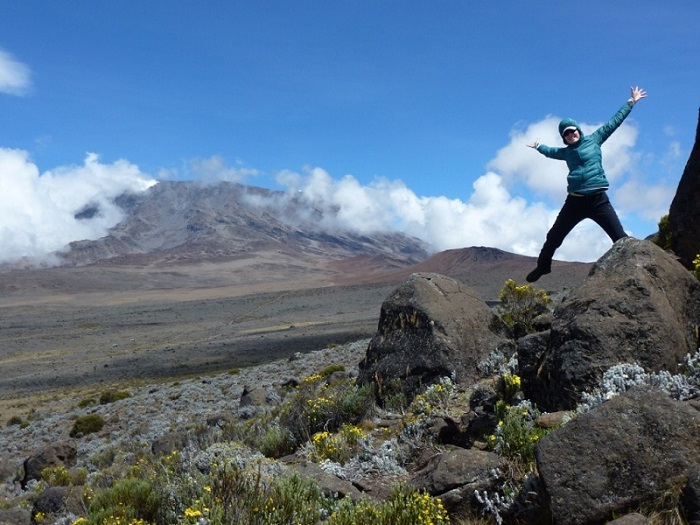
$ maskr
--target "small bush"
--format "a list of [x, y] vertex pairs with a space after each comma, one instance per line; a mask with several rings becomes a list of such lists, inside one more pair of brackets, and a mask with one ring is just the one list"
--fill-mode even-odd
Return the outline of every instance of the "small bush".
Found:
[[51, 486], [78, 486], [84, 484], [88, 474], [86, 469], [80, 469], [72, 472], [64, 466], [58, 466], [56, 467], [48, 467], [42, 470], [41, 475], [41, 480]]
[[80, 436], [101, 431], [105, 423], [104, 419], [99, 414], [92, 414], [83, 416], [76, 419], [69, 436], [74, 437]]
[[359, 427], [352, 425], [343, 425], [337, 434], [324, 431], [319, 432], [313, 435], [311, 440], [314, 450], [312, 454], [312, 458], [317, 461], [329, 460], [344, 465], [359, 449], [359, 442], [366, 437], [365, 433]]
[[671, 243], [672, 239], [669, 220], [669, 216], [668, 214], [661, 217], [658, 223], [658, 232], [653, 240], [658, 246], [665, 250], [671, 249]]
[[110, 390], [104, 392], [100, 395], [99, 402], [100, 405], [104, 405], [128, 398], [131, 396], [129, 392], [123, 391]]
[[533, 422], [540, 415], [539, 411], [528, 402], [524, 401], [515, 406], [503, 405], [500, 400], [497, 404], [496, 413], [499, 418], [498, 424], [494, 434], [489, 437], [489, 443], [495, 452], [514, 461], [523, 468], [524, 472], [535, 470], [535, 451], [540, 439], [546, 435], [550, 430], [539, 427]]
[[349, 498], [344, 498], [326, 522], [329, 525], [376, 525], [381, 524], [404, 525], [430, 524], [437, 525], [445, 525], [451, 522], [439, 498], [435, 498], [426, 493], [415, 492], [404, 486], [395, 486], [391, 498], [383, 502], [377, 502], [364, 499], [354, 504]]
[[8, 427], [13, 426], [15, 425], [20, 426], [22, 425], [23, 421], [20, 416], [13, 416], [8, 420], [7, 425]]
[[694, 274], [699, 281], [700, 279], [700, 254], [698, 254], [694, 260], [693, 262]]
[[537, 290], [530, 284], [518, 286], [513, 279], [507, 279], [499, 295], [500, 303], [498, 308], [502, 321], [510, 331], [513, 338], [517, 339], [534, 331], [533, 322], [536, 317], [546, 312], [551, 301], [544, 290]]
[[321, 431], [336, 432], [344, 423], [357, 424], [367, 415], [373, 406], [372, 386], [368, 385], [358, 387], [348, 380], [342, 380], [330, 382], [319, 374], [315, 374], [303, 380], [293, 393], [288, 396], [288, 400], [281, 409], [279, 417], [279, 424], [281, 428], [289, 432], [295, 447], [308, 440], [314, 434]]
[[118, 524], [122, 523], [131, 524], [141, 523], [145, 525], [149, 523], [155, 523], [159, 510], [161, 498], [149, 481], [131, 478], [126, 478], [115, 482], [113, 486], [102, 491], [96, 493], [89, 506], [88, 511], [89, 524]]
[[212, 525], [244, 524], [287, 525], [316, 525], [320, 520], [320, 511], [323, 497], [319, 488], [313, 481], [304, 479], [295, 474], [291, 476], [264, 481], [259, 471], [255, 472], [248, 471], [232, 463], [225, 463], [221, 465], [214, 465], [211, 474], [211, 485], [206, 487], [203, 497], [193, 503], [183, 512], [189, 523], [193, 523], [192, 519], [202, 518]]
[[93, 398], [84, 398], [86, 399], [82, 399], [78, 404], [78, 408], [86, 408], [97, 404], [97, 401]]
[[345, 371], [345, 367], [343, 365], [335, 364], [334, 365], [330, 365], [325, 368], [318, 373], [322, 377], [327, 377], [334, 373], [335, 372], [341, 372]]
[[449, 407], [451, 397], [455, 390], [455, 386], [452, 380], [448, 377], [442, 377], [438, 383], [428, 386], [424, 392], [415, 396], [410, 406], [410, 410], [415, 414], [422, 414], [428, 416], [445, 415]]
[[517, 375], [509, 372], [505, 372], [498, 376], [496, 383], [496, 391], [500, 399], [507, 405], [511, 405], [516, 395], [521, 390], [521, 378]]
[[293, 452], [295, 448], [293, 437], [288, 430], [282, 429], [279, 426], [275, 425], [267, 428], [261, 438], [259, 444], [259, 449], [262, 454], [270, 458], [279, 458]]

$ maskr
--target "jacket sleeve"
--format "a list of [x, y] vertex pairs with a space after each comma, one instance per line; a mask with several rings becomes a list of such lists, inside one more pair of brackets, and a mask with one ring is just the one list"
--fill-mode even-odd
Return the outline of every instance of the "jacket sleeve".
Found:
[[605, 142], [622, 123], [632, 110], [633, 104], [626, 102], [609, 121], [604, 124], [593, 133], [593, 137], [599, 145]]
[[566, 148], [555, 148], [540, 144], [536, 148], [538, 152], [549, 158], [560, 160], [565, 160], [565, 154]]

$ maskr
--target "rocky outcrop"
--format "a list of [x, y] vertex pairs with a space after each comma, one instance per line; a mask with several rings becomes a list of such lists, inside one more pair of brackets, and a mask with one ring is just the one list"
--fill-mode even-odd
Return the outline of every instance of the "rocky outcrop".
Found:
[[416, 490], [424, 491], [433, 496], [439, 496], [450, 516], [461, 515], [472, 515], [479, 506], [475, 502], [475, 492], [494, 491], [494, 476], [490, 473], [501, 466], [501, 459], [497, 454], [479, 450], [457, 448], [437, 455], [430, 460], [426, 466], [415, 474], [409, 482]]
[[694, 354], [698, 347], [698, 326], [700, 322], [700, 283], [671, 255], [649, 241], [626, 238], [617, 242], [593, 267], [588, 279], [578, 288], [572, 291], [555, 310], [550, 330], [522, 338], [518, 344], [518, 355], [525, 396], [547, 411], [566, 410], [574, 408], [580, 400], [581, 393], [591, 390], [598, 385], [603, 373], [612, 366], [622, 363], [637, 363], [648, 372], [668, 371], [675, 374], [687, 354]]
[[371, 340], [368, 346], [365, 359], [361, 362], [358, 380], [359, 384], [376, 383], [380, 398], [384, 395], [401, 391], [409, 401], [423, 388], [438, 381], [441, 377], [454, 377], [457, 382], [469, 382], [478, 379], [477, 364], [500, 346], [509, 344], [506, 339], [491, 330], [494, 314], [480, 297], [471, 289], [457, 280], [435, 273], [415, 273], [404, 281], [382, 304], [377, 334]]
[[654, 501], [678, 486], [686, 486], [690, 477], [700, 466], [700, 414], [685, 403], [673, 400], [663, 393], [650, 387], [639, 386], [574, 419], [542, 439], [537, 449], [537, 468], [550, 503], [553, 522], [570, 525], [585, 524], [589, 525], [606, 523], [611, 517], [639, 508], [643, 503]]
[[20, 483], [25, 489], [30, 480], [40, 480], [42, 471], [46, 468], [63, 466], [64, 467], [70, 467], [74, 465], [77, 457], [77, 450], [75, 444], [69, 441], [61, 441], [51, 445], [47, 446], [30, 457], [25, 460], [23, 465], [24, 469], [24, 476]]
[[679, 257], [683, 265], [690, 269], [696, 256], [700, 254], [700, 210], [700, 119], [699, 119], [694, 146], [683, 173], [669, 211], [669, 229], [671, 237], [671, 248]]

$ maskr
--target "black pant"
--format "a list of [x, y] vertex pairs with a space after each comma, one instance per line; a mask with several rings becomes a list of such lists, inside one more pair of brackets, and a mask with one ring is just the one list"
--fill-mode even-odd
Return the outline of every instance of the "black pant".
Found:
[[554, 224], [547, 234], [546, 240], [540, 253], [537, 264], [538, 268], [550, 269], [553, 255], [563, 242], [565, 238], [578, 223], [587, 218], [593, 220], [606, 232], [613, 242], [627, 236], [614, 209], [611, 204], [605, 191], [601, 191], [597, 193], [585, 196], [568, 196]]

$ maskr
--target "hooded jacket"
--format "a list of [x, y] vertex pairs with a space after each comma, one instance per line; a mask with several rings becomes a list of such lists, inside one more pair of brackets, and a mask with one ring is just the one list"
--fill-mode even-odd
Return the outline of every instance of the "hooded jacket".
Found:
[[542, 154], [550, 158], [566, 161], [569, 172], [567, 179], [567, 193], [586, 194], [601, 190], [606, 190], [609, 186], [602, 164], [602, 155], [601, 146], [622, 123], [629, 114], [633, 106], [633, 102], [626, 102], [611, 119], [590, 135], [585, 136], [577, 122], [572, 119], [564, 119], [559, 124], [559, 130], [560, 136], [566, 127], [574, 126], [579, 130], [580, 139], [577, 143], [558, 148], [551, 147], [540, 144], [536, 149]]

